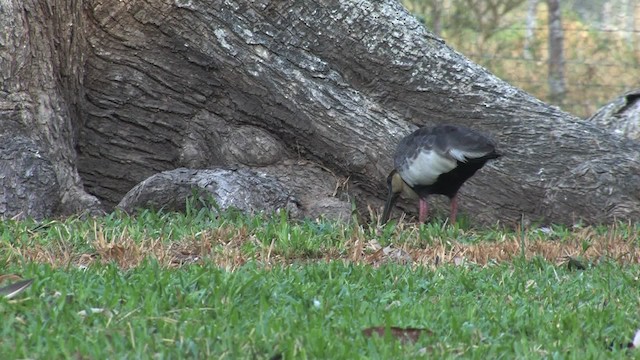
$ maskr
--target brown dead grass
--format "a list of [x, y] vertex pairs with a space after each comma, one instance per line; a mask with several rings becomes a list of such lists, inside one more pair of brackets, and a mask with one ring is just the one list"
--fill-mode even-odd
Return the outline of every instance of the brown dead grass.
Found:
[[[445, 238], [431, 238], [429, 246], [419, 239], [418, 227], [402, 222], [396, 228], [397, 234], [409, 232], [407, 240], [382, 247], [376, 239], [368, 237], [362, 228], [355, 226], [343, 248], [324, 248], [322, 258], [308, 259], [293, 255], [288, 257], [274, 250], [277, 244], [272, 240], [267, 246], [245, 227], [228, 226], [204, 231], [179, 241], [169, 243], [158, 238], [147, 238], [136, 242], [124, 232], [113, 238], [107, 238], [104, 230], [96, 226], [94, 230], [93, 253], [80, 253], [69, 245], [61, 242], [47, 246], [30, 244], [22, 246], [9, 245], [8, 262], [23, 261], [49, 264], [54, 267], [65, 267], [70, 266], [85, 267], [95, 264], [114, 263], [125, 270], [138, 266], [147, 259], [155, 259], [163, 266], [170, 268], [206, 261], [211, 262], [222, 268], [232, 271], [250, 261], [261, 263], [266, 267], [299, 263], [340, 261], [377, 266], [386, 263], [397, 263], [412, 266], [425, 266], [434, 267], [446, 264], [474, 264], [482, 266], [493, 263], [510, 262], [524, 255], [528, 259], [539, 257], [558, 264], [566, 263], [569, 259], [578, 259], [589, 264], [596, 264], [601, 261], [613, 261], [623, 264], [637, 264], [640, 260], [640, 251], [637, 246], [638, 234], [627, 236], [613, 226], [603, 236], [590, 227], [578, 229], [561, 240], [545, 239], [533, 232], [525, 232], [524, 238], [517, 234], [501, 234], [499, 238], [475, 244], [468, 244]], [[242, 248], [245, 243], [258, 250], [249, 254]]]

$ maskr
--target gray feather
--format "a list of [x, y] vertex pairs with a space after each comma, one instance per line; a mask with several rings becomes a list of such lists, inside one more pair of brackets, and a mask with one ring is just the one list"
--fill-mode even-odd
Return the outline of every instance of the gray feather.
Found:
[[397, 148], [394, 158], [394, 164], [397, 169], [401, 169], [418, 157], [421, 151], [434, 151], [442, 156], [464, 162], [468, 159], [480, 158], [488, 155], [494, 153], [496, 145], [494, 141], [487, 137], [466, 127], [450, 125], [440, 125], [433, 127], [424, 127], [419, 129], [402, 139]]

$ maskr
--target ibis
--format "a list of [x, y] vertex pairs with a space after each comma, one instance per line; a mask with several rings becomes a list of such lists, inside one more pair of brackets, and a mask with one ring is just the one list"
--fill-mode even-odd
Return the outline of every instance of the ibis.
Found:
[[387, 223], [391, 210], [401, 193], [410, 198], [419, 199], [419, 223], [424, 223], [427, 217], [428, 209], [427, 196], [434, 194], [446, 195], [450, 200], [450, 222], [454, 224], [457, 213], [457, 195], [461, 186], [490, 160], [499, 158], [501, 154], [497, 152], [495, 142], [486, 136], [466, 127], [454, 125], [440, 125], [433, 127], [424, 127], [417, 130], [403, 138], [398, 145], [394, 157], [394, 168], [387, 177], [388, 195], [382, 215], [382, 223]]

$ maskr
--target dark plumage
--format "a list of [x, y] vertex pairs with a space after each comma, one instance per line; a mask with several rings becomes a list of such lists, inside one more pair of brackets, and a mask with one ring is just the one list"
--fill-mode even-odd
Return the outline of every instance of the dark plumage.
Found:
[[387, 179], [389, 193], [382, 216], [383, 224], [388, 220], [390, 212], [400, 193], [404, 193], [407, 197], [419, 198], [419, 220], [422, 224], [426, 219], [428, 211], [426, 199], [430, 194], [439, 194], [449, 196], [451, 205], [450, 221], [455, 222], [457, 211], [457, 194], [462, 184], [483, 167], [488, 160], [495, 159], [501, 156], [496, 150], [496, 145], [492, 140], [477, 132], [465, 127], [452, 125], [440, 125], [431, 128], [425, 127], [418, 129], [401, 140], [394, 155], [394, 163], [395, 169], [391, 171]]

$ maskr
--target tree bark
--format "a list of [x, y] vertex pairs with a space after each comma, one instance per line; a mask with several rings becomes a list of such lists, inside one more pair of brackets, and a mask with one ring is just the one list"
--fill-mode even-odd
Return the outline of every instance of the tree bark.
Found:
[[640, 141], [640, 89], [636, 89], [626, 93], [604, 106], [587, 120], [596, 124], [604, 129], [607, 129], [613, 136], [619, 136], [636, 141]]
[[[119, 202], [118, 207], [126, 211], [131, 212], [141, 208], [148, 208], [178, 211], [185, 211], [187, 203], [191, 197], [194, 206], [208, 204], [211, 196], [215, 201], [215, 206], [222, 210], [226, 210], [232, 207], [247, 213], [254, 213], [276, 209], [287, 210], [294, 215], [298, 213], [297, 201], [294, 196], [273, 177], [246, 169], [234, 170], [195, 170], [183, 168], [157, 173], [137, 185]], [[254, 188], [259, 188], [259, 198], [254, 193]]]
[[[283, 162], [306, 158], [341, 179], [350, 179], [341, 186], [362, 210], [368, 203], [378, 207], [386, 194], [385, 178], [392, 166], [391, 157], [397, 142], [417, 126], [452, 122], [491, 133], [498, 141], [505, 158], [484, 168], [462, 188], [462, 207], [476, 223], [500, 221], [511, 224], [525, 218], [548, 223], [598, 222], [637, 218], [640, 213], [638, 146], [621, 142], [601, 130], [542, 102], [500, 80], [456, 52], [428, 32], [395, 1], [331, 1], [321, 4], [315, 2], [159, 0], [136, 1], [86, 0], [83, 9], [79, 0], [59, 23], [82, 25], [73, 31], [78, 41], [56, 49], [38, 49], [38, 64], [59, 64], [71, 74], [63, 81], [54, 81], [55, 70], [44, 71], [48, 81], [24, 82], [32, 90], [48, 83], [47, 95], [56, 94], [55, 128], [67, 144], [56, 152], [50, 139], [43, 142], [53, 163], [66, 163], [67, 177], [58, 176], [60, 182], [76, 184], [73, 148], [78, 149], [77, 166], [86, 187], [109, 207], [115, 206], [132, 187], [158, 172], [183, 167], [198, 169], [232, 166], [255, 168], [276, 167]], [[45, 42], [54, 45], [59, 37], [51, 35]], [[43, 16], [38, 26], [49, 29]], [[57, 36], [68, 28], [58, 26]], [[80, 209], [87, 203], [75, 200]], [[23, 39], [14, 40], [16, 50]], [[304, 167], [297, 173], [304, 179]]]
[[81, 110], [79, 106], [82, 98], [85, 32], [82, 13], [82, 1], [51, 0], [46, 2], [33, 0], [12, 0], [1, 3], [0, 28], [9, 30], [3, 38], [0, 66], [2, 81], [0, 92], [0, 147], [6, 155], [0, 161], [0, 187], [4, 195], [0, 200], [0, 214], [7, 216], [17, 215], [40, 218], [56, 214], [68, 214], [86, 210], [96, 211], [100, 209], [98, 200], [85, 192], [75, 166], [76, 158], [75, 148], [76, 130], [81, 126]]

